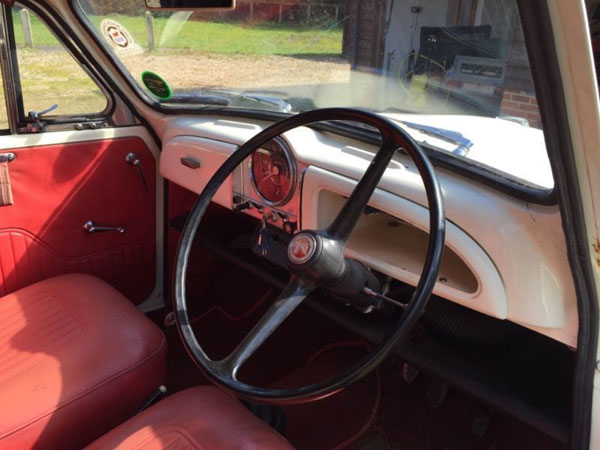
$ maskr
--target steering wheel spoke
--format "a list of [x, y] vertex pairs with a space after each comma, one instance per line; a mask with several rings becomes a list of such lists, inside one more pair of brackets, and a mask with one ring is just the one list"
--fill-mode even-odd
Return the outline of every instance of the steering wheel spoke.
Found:
[[239, 369], [258, 349], [268, 338], [300, 304], [311, 293], [314, 288], [310, 285], [302, 281], [295, 277], [293, 277], [276, 300], [258, 322], [229, 356], [217, 363], [223, 367], [224, 371], [235, 379]]
[[359, 219], [398, 147], [398, 146], [392, 138], [387, 136], [382, 131], [383, 142], [368, 168], [354, 189], [352, 193], [326, 232], [331, 239], [346, 242]]

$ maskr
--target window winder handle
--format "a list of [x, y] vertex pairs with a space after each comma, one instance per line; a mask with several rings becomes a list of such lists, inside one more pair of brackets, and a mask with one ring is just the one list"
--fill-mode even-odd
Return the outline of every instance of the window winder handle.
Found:
[[139, 174], [143, 184], [145, 193], [149, 193], [146, 179], [141, 166], [141, 161], [137, 154], [133, 152], [129, 152], [125, 158], [125, 162], [130, 165], [135, 166]]

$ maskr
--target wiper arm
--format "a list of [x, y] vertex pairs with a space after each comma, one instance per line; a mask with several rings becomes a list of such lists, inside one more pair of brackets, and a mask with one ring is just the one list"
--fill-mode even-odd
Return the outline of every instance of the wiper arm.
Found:
[[242, 93], [239, 98], [249, 100], [264, 104], [277, 108], [280, 112], [284, 112], [286, 113], [292, 111], [292, 106], [288, 103], [280, 98], [267, 96], [266, 95], [251, 93]]
[[451, 153], [461, 156], [466, 156], [469, 151], [474, 144], [472, 141], [465, 137], [461, 133], [454, 131], [440, 128], [432, 126], [419, 124], [411, 122], [402, 121], [402, 123], [408, 127], [415, 129], [425, 134], [439, 139], [456, 145], [458, 146]]
[[179, 93], [172, 96], [170, 100], [174, 100], [180, 103], [201, 104], [206, 105], [227, 106], [231, 103], [231, 99], [224, 96], [208, 94], [200, 94], [196, 92], [190, 93]]
[[204, 88], [200, 90], [197, 89], [191, 92], [182, 92], [174, 94], [172, 98], [177, 102], [194, 104], [199, 104], [221, 106], [238, 106], [239, 100], [246, 100], [266, 105], [275, 110], [286, 113], [292, 111], [292, 106], [287, 102], [277, 97], [267, 95], [262, 93], [246, 92], [241, 93], [234, 91], [223, 89]]

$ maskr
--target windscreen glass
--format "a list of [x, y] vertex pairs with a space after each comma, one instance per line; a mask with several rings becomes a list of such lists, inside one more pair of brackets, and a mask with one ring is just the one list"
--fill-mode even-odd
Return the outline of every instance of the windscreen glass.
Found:
[[541, 122], [520, 19], [515, 0], [280, 0], [238, 0], [235, 10], [195, 12], [147, 11], [141, 1], [108, 2], [100, 0], [77, 0], [85, 20], [126, 72], [152, 100], [168, 108], [223, 108], [290, 113], [335, 106], [363, 108], [384, 114], [402, 124], [418, 141], [438, 150], [488, 167], [519, 183], [542, 189], [552, 189], [554, 185], [545, 146]]

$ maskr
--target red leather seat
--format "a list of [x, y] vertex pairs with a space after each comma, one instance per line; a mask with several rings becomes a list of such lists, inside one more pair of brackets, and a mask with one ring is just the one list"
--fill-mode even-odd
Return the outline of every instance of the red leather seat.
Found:
[[253, 415], [235, 398], [212, 386], [199, 386], [179, 392], [159, 402], [110, 432], [90, 445], [87, 450], [113, 449], [126, 450], [196, 449], [217, 450], [289, 450], [294, 449], [283, 437]]
[[166, 378], [166, 344], [162, 332], [124, 297], [105, 282], [91, 276], [75, 274], [49, 279], [27, 287], [0, 299], [0, 449], [52, 448], [61, 449], [81, 448], [131, 416]]

